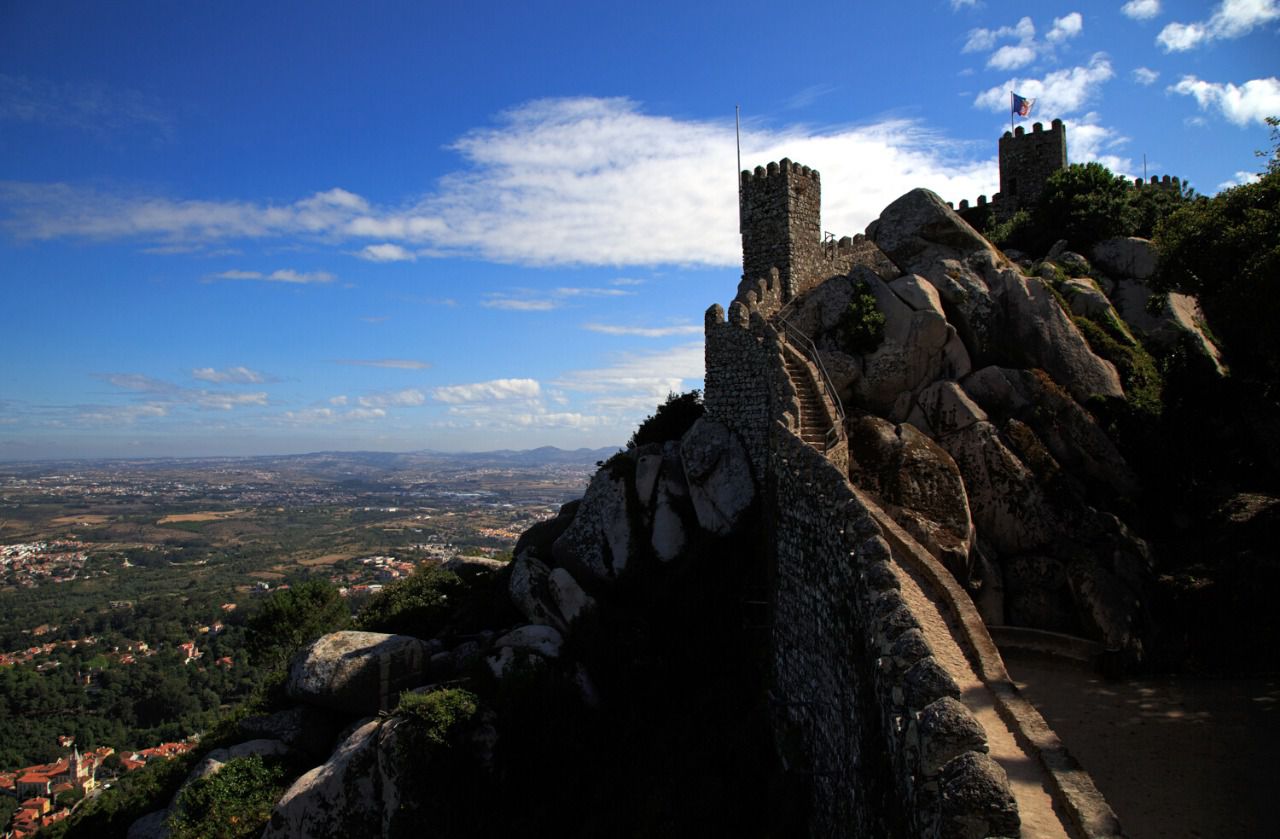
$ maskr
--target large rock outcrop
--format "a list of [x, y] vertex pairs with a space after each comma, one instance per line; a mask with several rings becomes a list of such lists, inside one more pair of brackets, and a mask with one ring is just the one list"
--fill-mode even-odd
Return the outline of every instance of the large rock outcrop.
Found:
[[343, 631], [326, 635], [309, 645], [291, 666], [286, 689], [291, 699], [354, 715], [370, 714], [393, 708], [401, 691], [420, 685], [430, 656], [429, 647], [424, 641], [407, 636], [355, 631]]
[[1041, 279], [1026, 276], [950, 209], [935, 193], [917, 188], [890, 204], [866, 233], [903, 272], [925, 277], [937, 290], [970, 355], [980, 365], [1025, 358], [1026, 365], [1043, 368], [1081, 401], [1093, 396], [1120, 397], [1125, 394], [1115, 367], [1096, 355]]

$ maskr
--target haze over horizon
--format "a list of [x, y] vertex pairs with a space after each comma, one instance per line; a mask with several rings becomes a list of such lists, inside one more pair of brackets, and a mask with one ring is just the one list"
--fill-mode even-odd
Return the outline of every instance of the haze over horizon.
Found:
[[996, 140], [1009, 126], [1009, 90], [1038, 99], [1031, 121], [1065, 120], [1071, 161], [1099, 160], [1121, 174], [1174, 174], [1210, 195], [1261, 170], [1253, 150], [1270, 147], [1265, 117], [1280, 113], [1277, 0], [1074, 2], [1035, 7], [992, 0], [935, 0], [859, 8], [847, 3], [656, 3], [623, 11], [584, 3], [475, 9], [418, 3], [130, 4], [0, 2], [0, 324], [8, 345], [0, 365], [0, 459], [284, 454], [321, 451], [470, 451], [617, 446], [668, 394], [702, 386], [702, 311], [732, 298], [739, 277], [734, 106], [742, 106], [742, 167], [789, 157], [823, 172], [823, 228], [841, 236], [861, 232], [889, 201], [918, 186], [956, 202], [997, 191]]

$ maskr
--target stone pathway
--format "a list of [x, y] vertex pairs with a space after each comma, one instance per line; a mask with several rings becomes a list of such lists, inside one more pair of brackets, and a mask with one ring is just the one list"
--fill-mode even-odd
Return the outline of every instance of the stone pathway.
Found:
[[999, 763], [1009, 776], [1010, 787], [1016, 799], [1022, 823], [1022, 836], [1028, 839], [1071, 839], [1072, 835], [1064, 826], [1064, 818], [1055, 808], [1047, 776], [1038, 759], [1019, 746], [1013, 732], [997, 712], [995, 696], [975, 672], [955, 639], [955, 630], [931, 597], [925, 594], [921, 581], [906, 564], [898, 564], [902, 595], [915, 615], [940, 664], [954, 677], [962, 692], [961, 699], [986, 731], [991, 757]]

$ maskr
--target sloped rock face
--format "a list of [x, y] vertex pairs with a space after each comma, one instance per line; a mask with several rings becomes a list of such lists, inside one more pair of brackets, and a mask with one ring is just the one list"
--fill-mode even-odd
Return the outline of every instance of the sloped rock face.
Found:
[[429, 656], [428, 644], [416, 638], [372, 632], [344, 631], [326, 635], [309, 645], [291, 665], [286, 690], [290, 697], [309, 704], [355, 715], [369, 714], [392, 707], [401, 691], [419, 685]]
[[918, 274], [928, 280], [937, 290], [972, 358], [984, 364], [1017, 354], [1023, 356], [1031, 366], [1042, 367], [1080, 400], [1095, 396], [1123, 397], [1123, 389], [1114, 366], [1096, 355], [1040, 279], [1026, 277], [930, 191], [916, 189], [891, 204], [868, 229], [868, 235], [904, 273]]
[[886, 420], [867, 415], [849, 422], [850, 474], [855, 484], [878, 494], [890, 515], [960, 579], [967, 579], [971, 569], [969, 560], [974, 529], [963, 479], [954, 461], [947, 452], [910, 424], [895, 426]]
[[378, 748], [379, 722], [370, 720], [357, 727], [324, 763], [301, 776], [287, 790], [274, 809], [262, 839], [343, 839], [354, 836], [382, 836], [382, 807], [384, 779], [378, 769]]
[[726, 535], [734, 530], [754, 501], [755, 489], [750, 460], [742, 444], [724, 424], [703, 418], [698, 420], [682, 440], [680, 451], [691, 500], [699, 523], [704, 530], [717, 535]]

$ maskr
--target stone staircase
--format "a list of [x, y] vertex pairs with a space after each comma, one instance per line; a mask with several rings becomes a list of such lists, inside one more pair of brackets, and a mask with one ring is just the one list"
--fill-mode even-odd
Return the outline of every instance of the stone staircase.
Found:
[[788, 376], [797, 393], [800, 415], [797, 419], [799, 425], [798, 434], [804, 442], [820, 453], [825, 452], [832, 426], [822, 393], [808, 364], [801, 356], [793, 352], [783, 352], [784, 362]]

